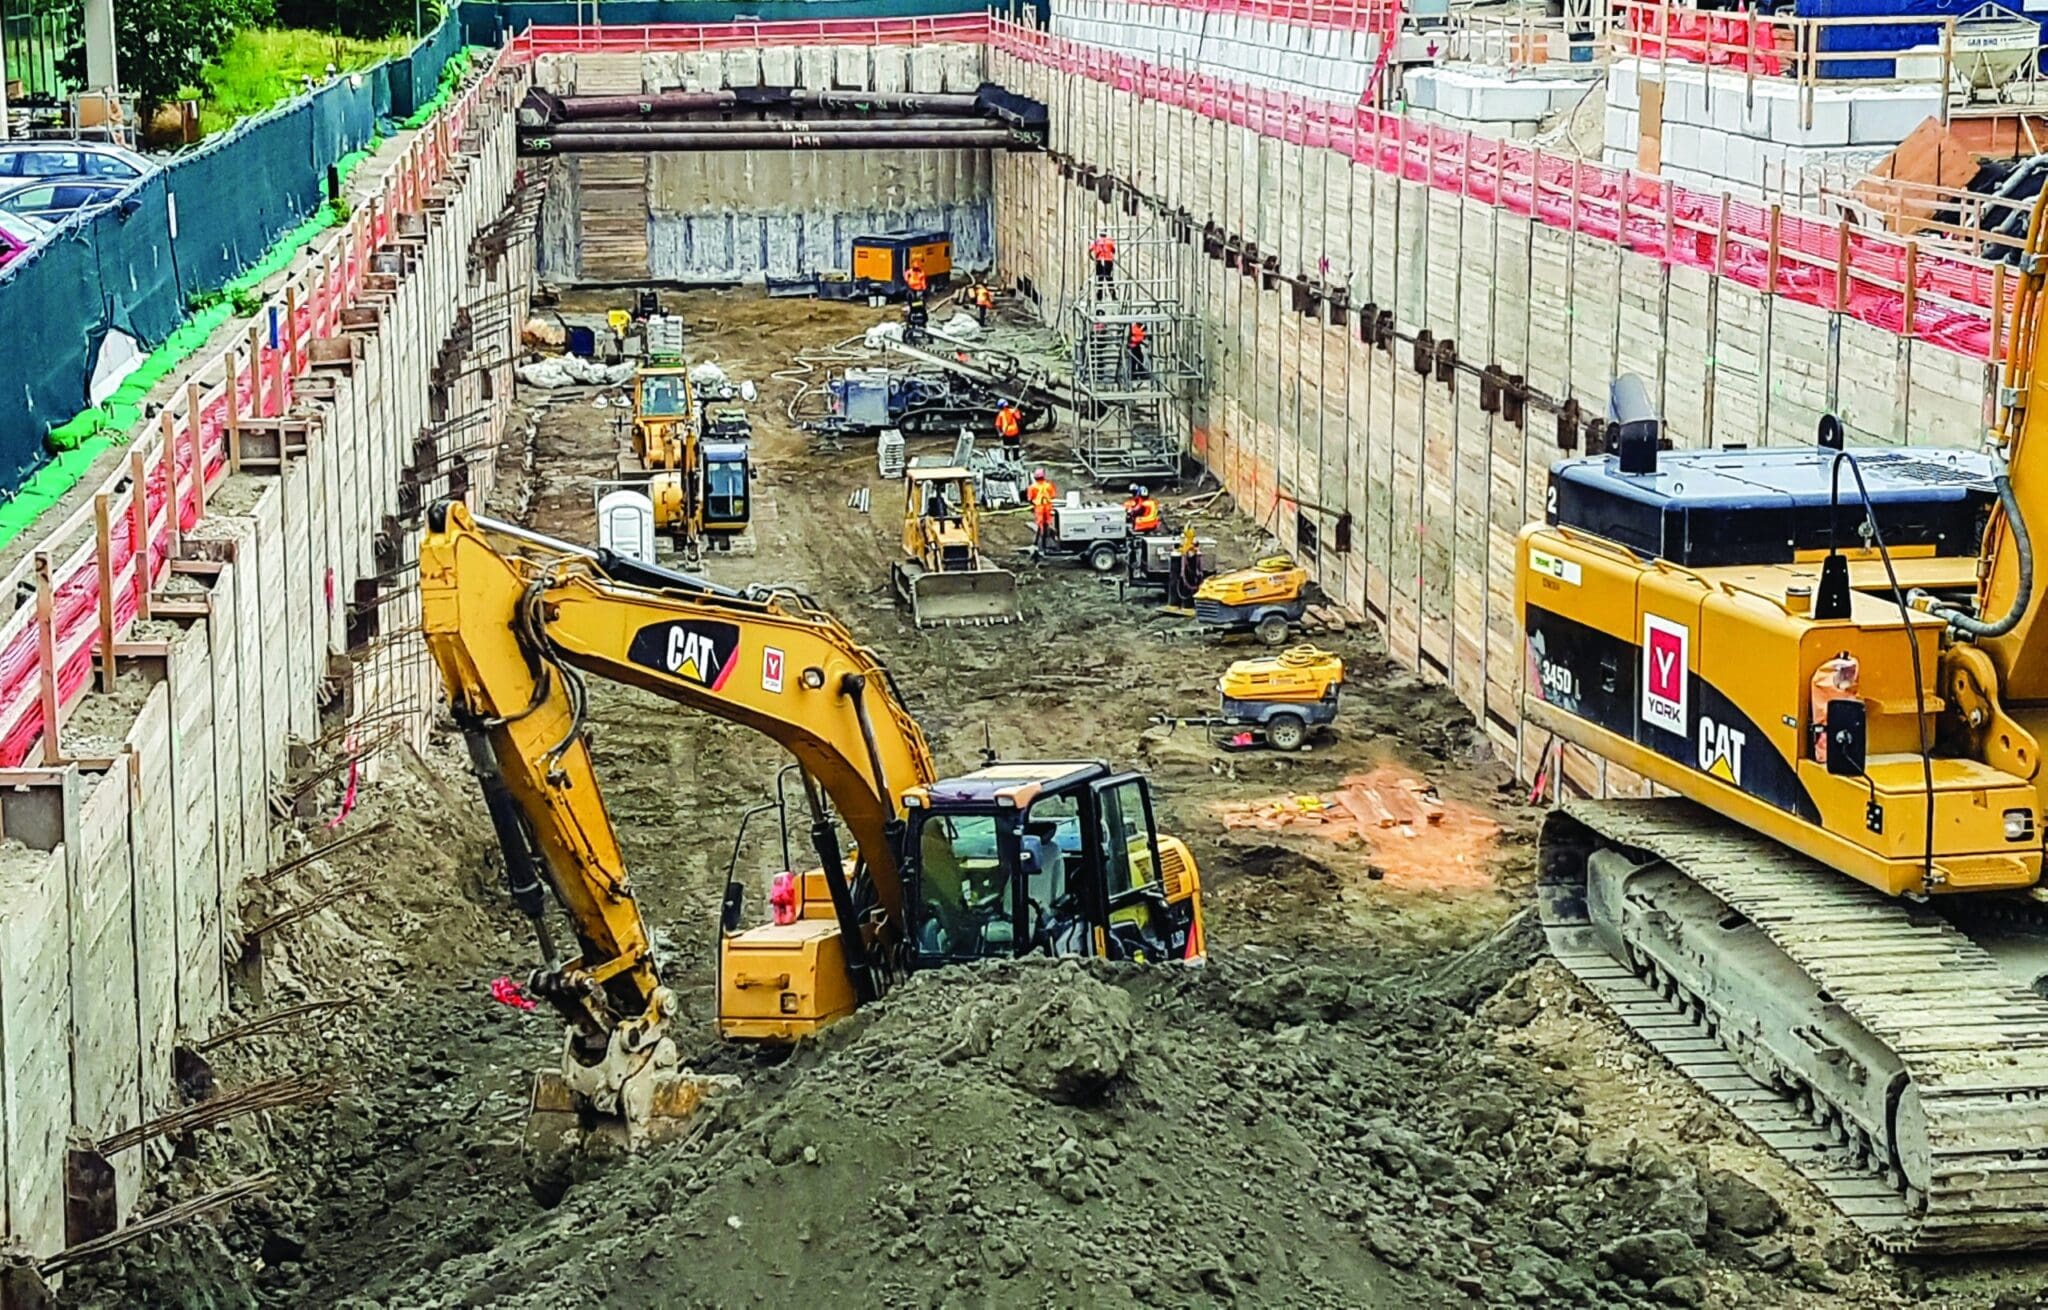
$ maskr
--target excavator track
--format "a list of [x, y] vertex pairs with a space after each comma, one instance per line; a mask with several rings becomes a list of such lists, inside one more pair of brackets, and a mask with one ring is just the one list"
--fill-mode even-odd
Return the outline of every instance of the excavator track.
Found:
[[1898, 901], [1683, 799], [1567, 803], [1544, 828], [1539, 908], [1551, 951], [1628, 1027], [1752, 1130], [1884, 1249], [1940, 1254], [2048, 1246], [2048, 1001], [2003, 972], [1990, 952], [1929, 907]]

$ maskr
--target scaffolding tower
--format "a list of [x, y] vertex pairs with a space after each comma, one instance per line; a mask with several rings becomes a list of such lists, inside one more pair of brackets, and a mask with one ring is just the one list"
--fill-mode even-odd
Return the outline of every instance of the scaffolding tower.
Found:
[[[1178, 478], [1190, 443], [1193, 409], [1204, 375], [1196, 320], [1183, 309], [1178, 294], [1184, 248], [1157, 218], [1105, 230], [1116, 246], [1112, 278], [1099, 280], [1092, 259], [1086, 262], [1084, 287], [1069, 307], [1068, 322], [1075, 402], [1075, 457], [1097, 481]], [[1142, 328], [1143, 342], [1133, 350], [1132, 327]]]

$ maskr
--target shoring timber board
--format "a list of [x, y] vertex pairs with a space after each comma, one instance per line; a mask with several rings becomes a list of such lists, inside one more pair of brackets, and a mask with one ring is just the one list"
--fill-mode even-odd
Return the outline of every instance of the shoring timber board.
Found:
[[135, 878], [138, 1002], [141, 1043], [142, 1088], [145, 1108], [152, 1114], [168, 1105], [172, 1094], [172, 1047], [177, 1025], [176, 835], [172, 776], [170, 695], [168, 686], [160, 683], [152, 689], [128, 735], [131, 796], [129, 832]]
[[[143, 1114], [140, 1018], [138, 1008], [134, 878], [129, 841], [129, 765], [124, 756], [110, 773], [83, 778], [77, 856], [71, 868], [69, 977], [71, 1078], [75, 1124], [95, 1141], [139, 1123]], [[124, 1213], [133, 1202], [140, 1180], [140, 1152], [115, 1154], [117, 1195]]]
[[0, 974], [0, 1169], [6, 1179], [3, 1233], [7, 1241], [38, 1257], [53, 1254], [65, 1245], [64, 1210], [65, 1151], [73, 1120], [69, 1050], [69, 861], [76, 844], [79, 782], [76, 770], [66, 770], [61, 786], [68, 840], [52, 851], [13, 850], [0, 857], [0, 958], [7, 966]]
[[222, 919], [217, 780], [215, 757], [214, 689], [206, 623], [192, 625], [171, 643], [168, 683], [172, 718], [171, 757], [177, 966], [176, 1021], [181, 1032], [200, 1035], [225, 1006], [225, 978], [221, 960]]

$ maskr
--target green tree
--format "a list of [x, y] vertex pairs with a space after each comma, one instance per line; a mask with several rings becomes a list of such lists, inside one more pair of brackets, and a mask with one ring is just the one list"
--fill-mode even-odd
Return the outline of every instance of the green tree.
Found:
[[[117, 0], [114, 5], [118, 67], [123, 89], [136, 94], [145, 123], [158, 106], [176, 97], [181, 88], [198, 83], [202, 71], [239, 29], [268, 22], [273, 16], [273, 0]], [[74, 85], [85, 84], [83, 4], [74, 4], [70, 10], [69, 47], [60, 64], [60, 72]]]
[[442, 8], [440, 0], [276, 0], [276, 20], [283, 26], [337, 32], [346, 36], [374, 40], [401, 34], [412, 34], [417, 16], [423, 34], [437, 24]]

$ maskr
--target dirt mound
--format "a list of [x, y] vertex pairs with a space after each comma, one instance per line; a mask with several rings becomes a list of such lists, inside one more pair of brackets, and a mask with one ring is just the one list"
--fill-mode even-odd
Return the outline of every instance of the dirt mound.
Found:
[[1126, 1296], [1145, 1304], [1389, 1305], [1696, 1303], [1713, 1289], [1779, 1301], [1771, 1274], [1739, 1271], [1751, 1233], [1765, 1241], [1774, 1216], [1699, 1164], [1636, 1146], [1601, 1156], [1573, 1138], [1573, 1096], [1497, 1049], [1494, 1024], [1420, 992], [1363, 986], [1355, 962], [1305, 966], [1266, 954], [1188, 971], [1012, 961], [916, 978], [729, 1102], [695, 1141], [618, 1164], [571, 1187], [561, 1204], [485, 1252], [447, 1262], [391, 1301], [414, 1306], [721, 1305], [847, 1297], [888, 1305], [1065, 1304]]

